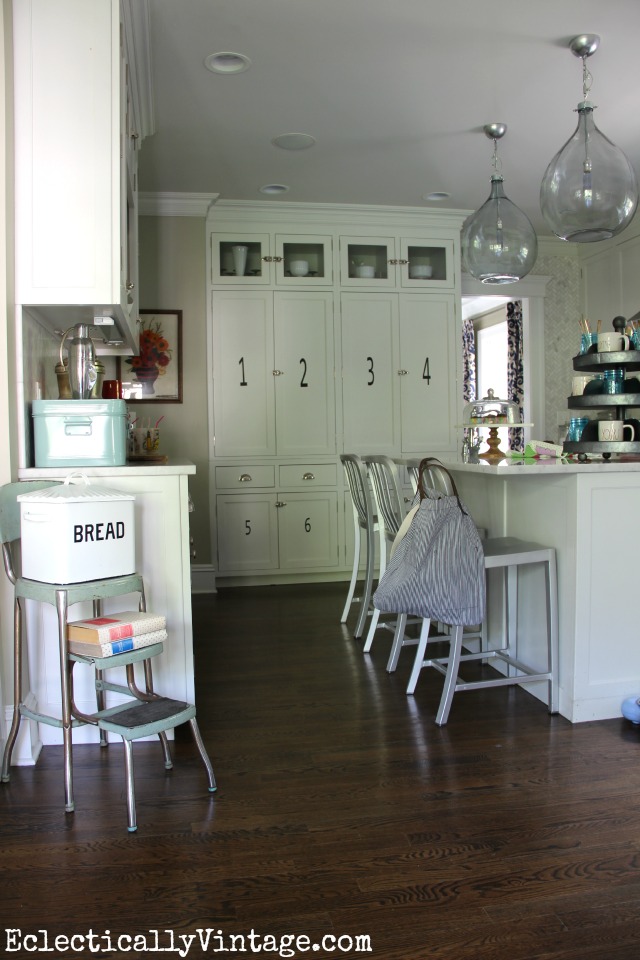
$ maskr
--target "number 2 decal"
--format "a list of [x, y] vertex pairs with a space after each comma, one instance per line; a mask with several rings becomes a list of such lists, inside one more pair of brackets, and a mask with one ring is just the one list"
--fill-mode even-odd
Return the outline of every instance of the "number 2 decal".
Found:
[[300, 387], [308, 387], [308, 383], [306, 382], [305, 378], [307, 374], [307, 364], [305, 359], [301, 358], [299, 362], [303, 367], [303, 371], [300, 383]]
[[374, 371], [374, 359], [370, 356], [366, 358], [369, 364], [368, 371], [370, 375], [370, 379], [368, 381], [367, 385], [371, 386], [374, 382], [375, 378]]

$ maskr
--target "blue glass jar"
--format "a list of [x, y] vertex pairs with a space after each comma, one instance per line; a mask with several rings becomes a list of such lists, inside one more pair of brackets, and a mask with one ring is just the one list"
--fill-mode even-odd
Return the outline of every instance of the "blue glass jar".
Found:
[[566, 441], [571, 442], [579, 442], [581, 438], [583, 431], [589, 422], [589, 418], [585, 417], [579, 418], [571, 418], [569, 424]]
[[581, 336], [581, 346], [580, 353], [583, 354], [587, 353], [592, 345], [597, 344], [597, 333], [583, 333]]
[[605, 394], [619, 394], [623, 393], [624, 385], [624, 368], [613, 368], [604, 371], [603, 390], [601, 391]]

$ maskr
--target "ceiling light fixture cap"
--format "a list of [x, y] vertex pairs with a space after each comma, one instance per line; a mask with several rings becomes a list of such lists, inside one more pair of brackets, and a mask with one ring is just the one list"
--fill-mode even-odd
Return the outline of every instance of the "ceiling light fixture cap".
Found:
[[600, 42], [600, 36], [595, 34], [582, 34], [573, 38], [570, 42], [569, 47], [571, 51], [576, 57], [583, 58], [591, 56], [598, 49]]
[[203, 62], [206, 68], [212, 72], [220, 74], [235, 74], [246, 71], [251, 65], [251, 61], [246, 55], [229, 51], [222, 51], [208, 55]]
[[265, 184], [259, 188], [259, 192], [268, 195], [276, 195], [288, 192], [289, 190], [289, 186], [282, 184], [273, 183], [271, 184]]
[[483, 131], [487, 137], [487, 138], [497, 140], [502, 138], [507, 133], [507, 124], [495, 122], [493, 123], [487, 124], [483, 127]]
[[276, 136], [271, 141], [274, 146], [287, 150], [302, 150], [312, 147], [316, 142], [315, 138], [308, 134], [296, 132], [291, 132]]

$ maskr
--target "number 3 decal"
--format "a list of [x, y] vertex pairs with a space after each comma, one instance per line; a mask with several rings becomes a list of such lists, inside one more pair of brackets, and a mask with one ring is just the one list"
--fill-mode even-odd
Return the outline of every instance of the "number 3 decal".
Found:
[[370, 379], [368, 381], [367, 385], [371, 386], [374, 382], [375, 378], [374, 371], [374, 359], [370, 356], [366, 358], [369, 364], [368, 371], [370, 375]]

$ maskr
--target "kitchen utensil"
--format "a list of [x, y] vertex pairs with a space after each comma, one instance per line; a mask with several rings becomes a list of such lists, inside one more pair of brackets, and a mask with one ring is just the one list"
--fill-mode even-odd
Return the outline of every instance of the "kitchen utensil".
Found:
[[60, 346], [60, 364], [64, 365], [63, 349], [68, 339], [68, 371], [72, 399], [89, 399], [97, 379], [96, 359], [93, 344], [89, 335], [90, 324], [76, 324], [64, 333]]

